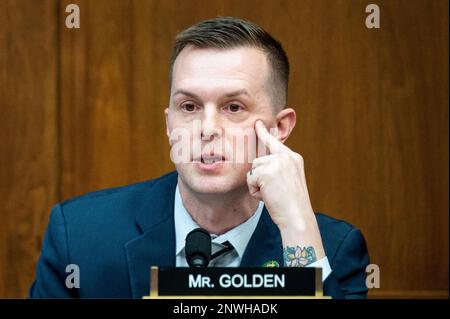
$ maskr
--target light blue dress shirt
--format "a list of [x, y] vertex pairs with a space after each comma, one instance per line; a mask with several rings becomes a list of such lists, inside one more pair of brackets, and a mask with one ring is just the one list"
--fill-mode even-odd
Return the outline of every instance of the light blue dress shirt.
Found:
[[[217, 235], [211, 234], [212, 240], [212, 254], [226, 247], [223, 243], [227, 241], [230, 242], [234, 249], [218, 257], [210, 262], [209, 267], [239, 267], [244, 253], [252, 235], [255, 230], [261, 216], [264, 206], [264, 202], [260, 201], [258, 207], [251, 217], [241, 224], [221, 235]], [[185, 254], [185, 239], [188, 233], [194, 229], [200, 227], [192, 218], [184, 206], [179, 191], [177, 184], [175, 195], [174, 208], [174, 215], [176, 242], [176, 267], [188, 267]], [[322, 268], [322, 280], [324, 281], [332, 271], [328, 261], [327, 256], [307, 266], [308, 267], [315, 267]]]

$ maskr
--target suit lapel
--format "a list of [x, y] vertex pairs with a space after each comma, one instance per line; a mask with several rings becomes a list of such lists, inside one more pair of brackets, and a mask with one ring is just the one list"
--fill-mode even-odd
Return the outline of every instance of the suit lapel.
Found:
[[[137, 209], [136, 222], [140, 230], [141, 234], [125, 244], [125, 252], [129, 275], [132, 298], [140, 298], [149, 294], [150, 282], [150, 266], [158, 266], [175, 267], [175, 245], [174, 208], [174, 198], [178, 174], [172, 173], [167, 176], [157, 180], [144, 196], [142, 203]], [[276, 261], [283, 267], [282, 242], [278, 227], [274, 224], [265, 206], [261, 217], [245, 251], [241, 263], [241, 267], [260, 267], [268, 261]]]
[[265, 263], [269, 261], [277, 261], [281, 268], [284, 264], [282, 252], [282, 245], [281, 236], [278, 227], [273, 222], [265, 206], [264, 207], [259, 222], [254, 232], [244, 253], [241, 263], [241, 267], [261, 267]]
[[137, 208], [137, 215], [136, 222], [142, 234], [125, 244], [125, 252], [128, 268], [131, 290], [133, 298], [141, 298], [145, 295], [149, 295], [150, 281], [150, 266], [175, 266], [175, 244], [174, 213], [174, 197], [177, 181], [177, 173], [173, 173], [156, 181], [145, 196], [141, 206]]

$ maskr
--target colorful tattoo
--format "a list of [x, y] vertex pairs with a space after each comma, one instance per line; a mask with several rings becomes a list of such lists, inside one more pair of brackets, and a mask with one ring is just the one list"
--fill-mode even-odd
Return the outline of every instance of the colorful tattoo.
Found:
[[286, 267], [304, 267], [317, 261], [314, 248], [312, 246], [306, 247], [302, 247], [304, 248], [298, 246], [294, 247], [286, 246], [283, 251], [284, 253], [284, 259]]

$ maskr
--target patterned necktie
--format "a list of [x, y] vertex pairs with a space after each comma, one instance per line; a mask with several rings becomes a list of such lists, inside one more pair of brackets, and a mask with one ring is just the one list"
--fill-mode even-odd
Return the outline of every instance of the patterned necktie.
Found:
[[222, 249], [218, 251], [211, 255], [211, 261], [217, 258], [218, 257], [223, 255], [235, 249], [229, 241], [226, 241], [221, 244], [225, 246], [223, 249]]

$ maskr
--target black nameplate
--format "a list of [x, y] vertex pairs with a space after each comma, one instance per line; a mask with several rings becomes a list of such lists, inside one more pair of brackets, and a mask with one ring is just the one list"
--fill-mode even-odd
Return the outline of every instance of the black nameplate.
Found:
[[203, 269], [185, 268], [178, 268], [160, 267], [158, 273], [157, 278], [158, 296], [206, 296], [210, 295], [221, 296], [316, 296], [316, 274], [322, 274], [314, 268], [207, 268]]

